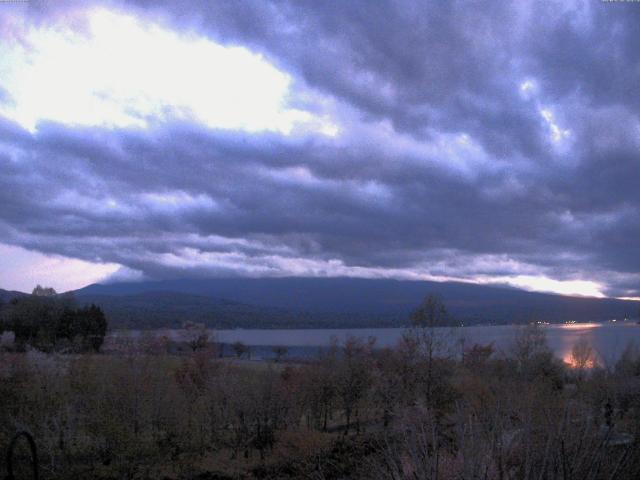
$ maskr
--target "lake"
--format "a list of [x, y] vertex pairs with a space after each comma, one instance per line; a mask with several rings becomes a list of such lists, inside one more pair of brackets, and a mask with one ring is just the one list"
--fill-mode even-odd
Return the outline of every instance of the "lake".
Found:
[[[239, 341], [252, 347], [252, 358], [270, 358], [274, 356], [272, 346], [284, 346], [288, 348], [288, 355], [294, 357], [308, 357], [331, 345], [332, 339], [342, 342], [349, 337], [366, 338], [375, 337], [377, 347], [390, 347], [396, 345], [407, 330], [402, 328], [371, 328], [365, 329], [251, 329], [216, 330], [211, 331], [218, 342], [229, 344]], [[545, 325], [541, 326], [546, 335], [549, 346], [557, 356], [565, 360], [569, 359], [573, 345], [581, 338], [585, 338], [593, 348], [598, 358], [598, 362], [603, 365], [613, 365], [617, 360], [629, 342], [633, 341], [640, 346], [640, 325], [633, 322], [621, 322], [560, 324]], [[504, 326], [473, 326], [450, 329], [437, 329], [443, 332], [446, 330], [453, 348], [460, 348], [462, 338], [464, 345], [493, 343], [497, 352], [508, 352], [521, 326], [508, 325]], [[156, 333], [178, 340], [181, 336], [181, 330], [165, 330]], [[140, 332], [129, 332], [135, 336]]]

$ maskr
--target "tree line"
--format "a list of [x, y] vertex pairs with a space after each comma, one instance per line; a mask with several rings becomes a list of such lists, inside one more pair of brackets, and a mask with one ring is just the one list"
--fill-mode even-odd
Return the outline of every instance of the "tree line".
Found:
[[108, 323], [103, 311], [96, 305], [77, 307], [71, 298], [59, 295], [53, 289], [37, 286], [32, 294], [11, 299], [6, 305], [0, 305], [0, 333], [7, 331], [13, 332], [15, 347], [20, 352], [29, 347], [45, 352], [60, 351], [72, 351], [76, 352], [99, 351], [107, 331]]

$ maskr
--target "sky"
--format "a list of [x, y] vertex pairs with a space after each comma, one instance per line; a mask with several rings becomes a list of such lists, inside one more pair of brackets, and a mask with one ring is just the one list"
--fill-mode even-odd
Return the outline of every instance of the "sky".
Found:
[[38, 282], [63, 291], [100, 281], [235, 276], [342, 276], [463, 281], [590, 296], [640, 297], [640, 95], [640, 4], [632, 2], [572, 1], [374, 1], [323, 2], [302, 0], [221, 2], [200, 0], [164, 2], [134, 0], [0, 2], [0, 288], [30, 290]]

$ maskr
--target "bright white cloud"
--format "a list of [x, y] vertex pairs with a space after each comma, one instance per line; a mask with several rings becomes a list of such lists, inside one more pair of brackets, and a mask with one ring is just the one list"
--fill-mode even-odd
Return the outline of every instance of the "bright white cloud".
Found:
[[539, 89], [538, 85], [536, 81], [532, 79], [527, 79], [520, 84], [520, 93], [522, 97], [526, 100], [533, 98], [539, 93]]
[[[272, 276], [289, 275], [331, 277], [348, 276], [362, 278], [390, 278], [416, 280], [453, 281], [491, 285], [509, 285], [526, 290], [576, 296], [604, 297], [602, 285], [594, 281], [582, 280], [554, 280], [543, 275], [529, 274], [516, 274], [509, 276], [503, 276], [486, 274], [471, 276], [444, 275], [436, 273], [437, 269], [426, 267], [398, 268], [366, 267], [346, 265], [341, 259], [321, 260], [274, 254], [268, 254], [249, 257], [241, 251], [204, 251], [193, 248], [182, 248], [172, 252], [161, 255], [160, 264], [170, 267], [184, 269], [198, 268], [212, 271], [230, 269], [250, 275], [265, 275]], [[505, 260], [501, 265], [509, 266], [515, 271], [527, 267], [516, 262]], [[481, 268], [483, 262], [479, 262], [476, 267]]]
[[557, 122], [553, 113], [550, 109], [546, 108], [540, 109], [540, 113], [543, 118], [546, 122], [550, 130], [552, 140], [557, 143], [570, 136], [570, 130], [561, 128]]
[[542, 276], [526, 275], [519, 275], [517, 276], [503, 278], [504, 282], [519, 288], [532, 291], [547, 292], [565, 295], [575, 295], [601, 298], [605, 296], [602, 292], [603, 286], [597, 282], [585, 280], [557, 280]]
[[556, 147], [560, 145], [564, 141], [571, 137], [571, 129], [563, 128], [559, 123], [557, 117], [553, 110], [548, 106], [542, 104], [540, 88], [538, 83], [535, 79], [529, 78], [520, 83], [519, 88], [520, 95], [524, 101], [532, 101], [549, 131], [550, 138]]
[[52, 256], [0, 243], [0, 288], [29, 292], [38, 284], [50, 286], [61, 292], [79, 288], [91, 283], [103, 280], [117, 271], [121, 266], [110, 263], [94, 263], [56, 255]]
[[[288, 107], [292, 84], [290, 76], [274, 67], [263, 58], [242, 47], [226, 47], [199, 36], [179, 34], [132, 17], [100, 9], [83, 13], [80, 18], [86, 22], [86, 29], [80, 30], [59, 23], [49, 27], [38, 27], [21, 23], [15, 19], [22, 34], [0, 45], [0, 86], [9, 93], [9, 102], [0, 108], [0, 113], [16, 121], [33, 132], [40, 120], [52, 120], [71, 125], [118, 127], [145, 127], [151, 122], [171, 118], [190, 118], [213, 128], [244, 130], [253, 132], [268, 130], [288, 134], [296, 130], [304, 132], [312, 131], [331, 136], [337, 135], [338, 128], [325, 117], [315, 116], [306, 111]], [[78, 18], [68, 17], [69, 23], [78, 23]]]
[[[439, 269], [423, 268], [384, 268], [351, 266], [338, 259], [321, 260], [296, 257], [293, 252], [285, 249], [278, 253], [248, 256], [240, 247], [249, 246], [246, 240], [226, 239], [222, 237], [209, 237], [205, 243], [209, 246], [232, 246], [235, 241], [239, 248], [228, 251], [208, 251], [197, 248], [185, 247], [150, 258], [164, 266], [182, 269], [195, 268], [217, 272], [229, 269], [249, 275], [269, 276], [292, 275], [329, 277], [348, 276], [366, 278], [388, 278], [441, 281], [457, 281], [486, 284], [507, 284], [527, 290], [569, 295], [603, 297], [603, 286], [597, 282], [585, 280], [555, 280], [542, 275], [528, 274], [517, 274], [509, 276], [482, 275], [469, 276], [443, 275], [435, 272]], [[80, 288], [88, 284], [103, 281], [125, 280], [130, 281], [142, 278], [142, 274], [111, 263], [95, 263], [59, 256], [51, 256], [0, 243], [0, 288], [29, 291], [37, 284], [52, 286], [60, 292]], [[512, 268], [519, 269], [518, 265], [513, 263]]]
[[143, 204], [152, 210], [162, 212], [173, 213], [183, 211], [200, 209], [207, 210], [216, 210], [218, 207], [217, 202], [209, 196], [204, 194], [192, 195], [182, 191], [172, 191], [170, 192], [156, 193], [156, 192], [141, 194], [140, 197]]

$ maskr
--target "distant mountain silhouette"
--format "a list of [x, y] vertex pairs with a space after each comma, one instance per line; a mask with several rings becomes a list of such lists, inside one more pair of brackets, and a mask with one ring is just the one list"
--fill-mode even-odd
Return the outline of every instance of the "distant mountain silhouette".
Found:
[[8, 302], [12, 299], [18, 297], [28, 295], [26, 294], [21, 292], [13, 291], [9, 291], [1, 289], [0, 290], [0, 301], [4, 302]]
[[228, 328], [262, 326], [266, 328], [285, 327], [300, 320], [301, 316], [285, 310], [261, 306], [253, 306], [227, 300], [181, 292], [161, 291], [151, 291], [125, 295], [109, 295], [74, 292], [75, 299], [82, 304], [93, 303], [102, 307], [106, 314], [112, 327], [119, 328], [145, 329], [166, 327], [179, 328], [186, 322], [195, 322], [218, 328]]
[[632, 301], [567, 296], [530, 292], [508, 287], [488, 286], [465, 283], [343, 278], [288, 278], [243, 278], [187, 279], [91, 285], [72, 293], [80, 303], [97, 303], [104, 308], [114, 326], [145, 328], [164, 326], [178, 326], [185, 321], [197, 321], [218, 328], [285, 327], [337, 327], [402, 326], [407, 324], [410, 312], [417, 307], [426, 294], [440, 294], [453, 317], [464, 323], [482, 324], [525, 323], [531, 321], [595, 321], [635, 316], [639, 305]]

